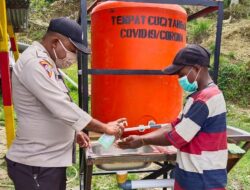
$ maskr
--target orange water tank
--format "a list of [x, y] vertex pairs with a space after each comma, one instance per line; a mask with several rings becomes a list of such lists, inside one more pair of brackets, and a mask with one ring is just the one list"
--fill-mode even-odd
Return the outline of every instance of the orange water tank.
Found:
[[[99, 4], [91, 13], [92, 62], [91, 67], [95, 69], [156, 70], [161, 70], [172, 63], [174, 57], [179, 50], [186, 45], [186, 29], [187, 15], [184, 9], [177, 5], [152, 4], [128, 2], [107, 2]], [[157, 123], [165, 123], [170, 122], [177, 117], [181, 109], [182, 103], [182, 91], [177, 80], [177, 76], [150, 75], [92, 75], [91, 98], [91, 108], [92, 116], [102, 121], [107, 122], [125, 116], [128, 120], [129, 127], [137, 126], [142, 124], [147, 125], [149, 121], [153, 120]], [[133, 132], [133, 134], [144, 134], [140, 132]], [[151, 131], [148, 130], [143, 133]]]

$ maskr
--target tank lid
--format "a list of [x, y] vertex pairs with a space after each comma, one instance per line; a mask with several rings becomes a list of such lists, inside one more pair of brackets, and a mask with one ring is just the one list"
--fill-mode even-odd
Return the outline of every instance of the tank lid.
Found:
[[180, 5], [170, 4], [165, 4], [147, 3], [130, 2], [112, 1], [108, 1], [99, 4], [92, 10], [91, 14], [92, 14], [99, 11], [108, 9], [117, 8], [122, 8], [131, 7], [136, 8], [134, 7], [143, 8], [155, 8], [166, 9], [180, 12], [184, 14], [187, 14], [184, 8], [183, 9]]

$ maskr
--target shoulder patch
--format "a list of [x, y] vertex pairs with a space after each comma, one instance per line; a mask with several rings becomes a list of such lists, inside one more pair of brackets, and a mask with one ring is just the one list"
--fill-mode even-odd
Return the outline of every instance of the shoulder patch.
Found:
[[46, 71], [49, 77], [51, 77], [53, 73], [53, 66], [48, 62], [44, 60], [43, 60], [39, 62], [44, 68]]

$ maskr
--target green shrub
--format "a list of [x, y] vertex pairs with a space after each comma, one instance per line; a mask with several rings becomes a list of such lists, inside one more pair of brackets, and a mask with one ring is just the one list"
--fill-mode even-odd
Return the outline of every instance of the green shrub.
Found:
[[197, 20], [194, 20], [190, 22], [189, 21], [188, 28], [188, 43], [200, 43], [205, 39], [208, 37], [209, 33], [209, 28], [211, 27], [212, 21], [208, 19], [201, 19]]
[[231, 60], [235, 60], [236, 59], [235, 54], [235, 52], [229, 52], [228, 54], [228, 58]]
[[[62, 70], [66, 73], [64, 74], [66, 74], [74, 81], [77, 83], [78, 83], [77, 65], [75, 63], [74, 65], [67, 69]], [[78, 104], [78, 90], [71, 84], [65, 79], [66, 80], [64, 80], [68, 88], [69, 88], [70, 94], [74, 102]]]
[[30, 7], [32, 10], [37, 11], [41, 11], [46, 9], [46, 7], [47, 9], [50, 3], [48, 1], [44, 0], [31, 0], [30, 3], [31, 1]]
[[44, 0], [50, 3], [52, 3], [56, 0]]
[[226, 8], [230, 6], [230, 4], [231, 0], [223, 0], [224, 4], [224, 8]]
[[[28, 37], [34, 41], [40, 41], [45, 34], [47, 30], [48, 29], [45, 29], [41, 28], [41, 29], [36, 31], [36, 32], [30, 32], [28, 33]], [[33, 24], [30, 28], [31, 30], [30, 31], [31, 31], [33, 30], [31, 29], [35, 29], [35, 27]]]
[[213, 55], [215, 51], [215, 43], [211, 43], [210, 45], [209, 43], [209, 48], [211, 55]]
[[250, 66], [250, 62], [246, 63], [240, 63], [232, 64], [230, 59], [234, 59], [233, 58], [232, 54], [228, 54], [230, 55], [220, 57], [220, 64], [218, 80], [218, 84], [221, 90], [223, 91], [226, 101], [230, 101], [234, 103], [238, 104], [242, 106], [249, 106], [250, 102], [250, 71], [249, 73]]

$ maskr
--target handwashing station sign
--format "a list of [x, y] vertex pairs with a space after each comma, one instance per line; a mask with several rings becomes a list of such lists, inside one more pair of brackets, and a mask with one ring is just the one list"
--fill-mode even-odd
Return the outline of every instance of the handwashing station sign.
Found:
[[112, 25], [117, 26], [119, 25], [120, 30], [119, 32], [120, 38], [131, 38], [154, 39], [162, 40], [175, 41], [182, 42], [184, 41], [184, 37], [182, 32], [177, 32], [181, 30], [186, 31], [186, 23], [181, 20], [178, 19], [159, 16], [154, 16], [134, 15], [130, 15], [128, 16], [112, 16], [111, 19]]

